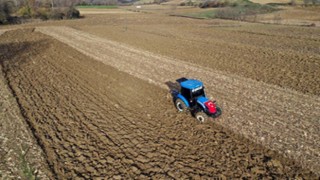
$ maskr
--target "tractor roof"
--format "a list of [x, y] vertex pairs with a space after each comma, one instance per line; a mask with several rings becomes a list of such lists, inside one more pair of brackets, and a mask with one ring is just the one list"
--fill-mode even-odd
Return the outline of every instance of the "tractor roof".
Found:
[[180, 83], [181, 87], [192, 90], [193, 89], [195, 89], [203, 86], [203, 83], [201, 81], [192, 79], [188, 79], [190, 80], [186, 80]]

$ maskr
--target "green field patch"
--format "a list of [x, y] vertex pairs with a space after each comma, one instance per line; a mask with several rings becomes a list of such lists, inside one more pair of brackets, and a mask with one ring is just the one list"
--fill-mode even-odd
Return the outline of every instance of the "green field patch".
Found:
[[191, 18], [206, 19], [215, 18], [215, 10], [210, 10], [206, 11], [198, 12], [190, 13], [182, 14], [181, 16], [189, 17]]

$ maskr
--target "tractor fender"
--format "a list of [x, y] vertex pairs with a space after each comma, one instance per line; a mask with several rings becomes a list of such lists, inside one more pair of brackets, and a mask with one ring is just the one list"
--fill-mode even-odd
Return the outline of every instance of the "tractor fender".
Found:
[[181, 99], [189, 109], [190, 106], [188, 102], [184, 96], [183, 97], [180, 93], [176, 95], [176, 99]]
[[176, 90], [170, 90], [170, 92], [173, 98], [176, 99], [178, 94], [180, 93]]

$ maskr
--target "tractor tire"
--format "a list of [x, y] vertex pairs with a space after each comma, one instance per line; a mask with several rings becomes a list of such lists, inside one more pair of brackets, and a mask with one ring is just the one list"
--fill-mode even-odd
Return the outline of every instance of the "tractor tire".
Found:
[[206, 114], [202, 111], [198, 111], [200, 112], [196, 112], [195, 117], [200, 123], [202, 123], [206, 122], [208, 118], [207, 114]]
[[187, 112], [188, 109], [186, 105], [181, 99], [177, 99], [175, 102], [175, 105], [179, 112]]
[[222, 112], [221, 108], [217, 107], [216, 106], [216, 111], [217, 111], [215, 116], [216, 118], [220, 116], [222, 113]]

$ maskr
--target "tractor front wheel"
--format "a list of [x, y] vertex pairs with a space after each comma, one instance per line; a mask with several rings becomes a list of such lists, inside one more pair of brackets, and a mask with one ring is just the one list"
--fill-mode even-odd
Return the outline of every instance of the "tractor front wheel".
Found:
[[195, 116], [197, 120], [201, 123], [202, 123], [206, 122], [208, 118], [207, 114], [206, 114], [202, 111], [200, 111], [196, 113]]
[[185, 103], [180, 99], [177, 99], [175, 102], [176, 108], [177, 108], [179, 112], [186, 112], [187, 111], [187, 107]]

